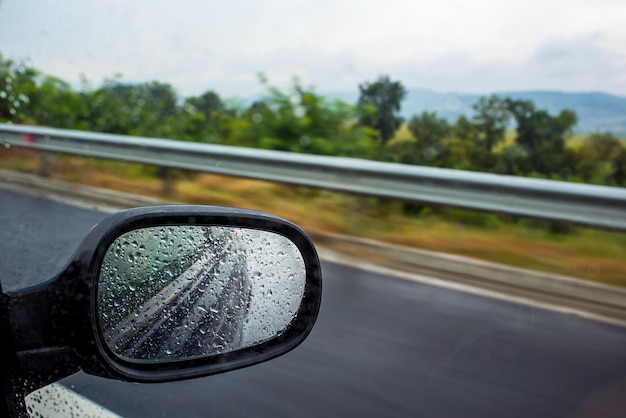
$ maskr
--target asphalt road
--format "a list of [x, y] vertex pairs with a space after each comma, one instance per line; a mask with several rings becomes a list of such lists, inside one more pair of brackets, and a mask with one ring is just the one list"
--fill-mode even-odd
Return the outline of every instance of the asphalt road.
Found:
[[[113, 325], [111, 340], [107, 340], [108, 345], [117, 347], [114, 351], [128, 358], [149, 360], [184, 359], [204, 356], [243, 348], [243, 324], [250, 305], [251, 284], [242, 263], [222, 263], [222, 273], [215, 273], [220, 268], [213, 255], [209, 258], [201, 260], [175, 279], [141, 307], [124, 312], [128, 315]], [[224, 285], [210, 287], [212, 280], [216, 275], [230, 278]], [[167, 307], [166, 312], [160, 311], [154, 312], [154, 306]], [[219, 314], [207, 315], [208, 310], [214, 310]]]
[[[626, 416], [626, 329], [575, 317], [391, 278], [332, 263], [323, 263], [324, 296], [319, 319], [310, 337], [297, 349], [277, 359], [245, 369], [188, 381], [147, 385], [116, 382], [79, 373], [63, 380], [63, 384], [126, 417], [245, 417], [310, 417], [315, 416], [404, 417], [581, 417]], [[65, 263], [89, 228], [105, 215], [97, 212], [7, 192], [0, 190], [0, 276], [6, 289], [19, 287], [48, 278]]]

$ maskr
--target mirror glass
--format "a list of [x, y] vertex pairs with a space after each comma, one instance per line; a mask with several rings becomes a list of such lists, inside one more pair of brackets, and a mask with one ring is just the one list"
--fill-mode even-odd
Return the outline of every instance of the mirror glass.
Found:
[[296, 316], [303, 298], [306, 278], [305, 263], [297, 247], [287, 237], [271, 232], [246, 228], [213, 226], [185, 226], [152, 227], [136, 230], [123, 234], [108, 248], [99, 274], [97, 309], [100, 326], [107, 346], [122, 359], [137, 361], [177, 361], [214, 355], [249, 347], [273, 338], [285, 331]]

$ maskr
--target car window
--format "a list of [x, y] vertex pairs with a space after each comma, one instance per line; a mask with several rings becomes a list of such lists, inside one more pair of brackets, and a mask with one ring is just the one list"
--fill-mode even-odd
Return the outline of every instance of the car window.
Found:
[[[122, 416], [262, 415], [267, 416], [351, 415], [370, 416], [619, 416], [626, 398], [626, 241], [621, 213], [626, 200], [626, 2], [447, 0], [431, 3], [409, 1], [314, 1], [149, 2], [0, 0], [0, 230], [0, 278], [4, 292], [49, 280], [64, 267], [87, 232], [108, 214], [127, 207], [179, 203], [240, 207], [274, 213], [296, 223], [313, 237], [322, 259], [325, 287], [321, 316], [309, 339], [295, 352], [258, 366], [194, 380], [143, 386], [77, 373], [35, 395], [40, 406], [69, 389]], [[71, 135], [111, 134], [123, 152], [93, 157], [99, 145], [90, 142], [62, 152], [40, 151], [54, 134], [19, 133], [16, 146], [1, 128], [6, 125], [78, 131]], [[101, 297], [101, 303], [120, 309], [100, 321], [116, 341], [114, 324], [160, 292], [168, 278], [126, 307], [120, 290]], [[156, 258], [158, 241], [144, 253], [145, 264], [167, 266], [176, 277], [200, 260], [189, 253]], [[238, 344], [259, 341], [287, 324], [285, 318], [238, 330]], [[165, 148], [122, 148], [143, 138], [169, 139], [181, 145], [180, 165]], [[588, 202], [576, 223], [563, 220], [570, 201], [572, 206]], [[268, 287], [265, 299], [249, 302], [270, 313], [277, 310]], [[531, 195], [550, 202], [520, 215]], [[603, 187], [580, 194], [566, 194], [581, 184]], [[114, 270], [126, 262], [110, 253], [107, 268]], [[312, 168], [297, 179], [289, 173], [308, 162]], [[279, 256], [258, 248], [257, 253], [279, 264]], [[218, 155], [228, 155], [240, 165], [236, 171]], [[410, 194], [409, 172], [422, 192]], [[538, 179], [534, 193], [516, 192]], [[496, 209], [483, 207], [489, 197], [501, 205]], [[592, 227], [585, 220], [607, 221], [601, 228]], [[493, 182], [479, 190], [474, 178]], [[110, 277], [113, 287], [126, 290], [126, 285]], [[252, 155], [265, 163], [240, 162]], [[253, 260], [244, 267], [254, 273]]]

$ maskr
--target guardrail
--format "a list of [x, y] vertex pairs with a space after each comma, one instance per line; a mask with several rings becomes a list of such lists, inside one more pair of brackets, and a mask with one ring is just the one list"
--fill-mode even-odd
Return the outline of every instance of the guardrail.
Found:
[[207, 144], [200, 144], [167, 139], [159, 139], [37, 127], [0, 124], [0, 144], [7, 147], [13, 146], [43, 151], [109, 159], [232, 176], [249, 178], [344, 192], [396, 199], [424, 204], [437, 205], [548, 220], [565, 221], [596, 228], [626, 231], [626, 189], [511, 176], [380, 162], [350, 158], [310, 155]]

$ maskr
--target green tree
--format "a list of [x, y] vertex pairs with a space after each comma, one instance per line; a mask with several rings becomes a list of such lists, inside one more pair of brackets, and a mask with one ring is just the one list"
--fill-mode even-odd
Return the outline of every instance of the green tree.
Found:
[[[232, 144], [295, 152], [358, 157], [371, 157], [377, 148], [374, 133], [370, 128], [354, 125], [355, 112], [354, 108], [340, 101], [329, 102], [310, 88], [304, 88], [296, 78], [290, 89], [286, 91], [268, 85], [268, 94], [261, 100], [253, 104], [244, 114], [245, 126], [230, 139]], [[267, 85], [267, 81], [263, 77], [262, 82]]]
[[22, 123], [28, 121], [28, 117], [27, 110], [31, 95], [37, 88], [36, 79], [39, 74], [36, 70], [28, 66], [24, 63], [17, 63], [9, 59], [5, 59], [0, 53], [0, 122], [9, 122]]
[[267, 87], [267, 95], [247, 108], [227, 108], [216, 93], [208, 91], [201, 96], [188, 98], [179, 109], [163, 112], [173, 100], [175, 93], [165, 85], [157, 85], [158, 89], [152, 89], [156, 84], [122, 84], [117, 80], [107, 83], [100, 89], [92, 93], [91, 110], [100, 131], [152, 136], [170, 137], [184, 140], [210, 142], [241, 146], [297, 152], [364, 157], [372, 156], [377, 146], [374, 133], [371, 129], [357, 126], [352, 122], [356, 117], [355, 108], [339, 101], [328, 102], [311, 88], [304, 88], [296, 79], [290, 89], [284, 91], [268, 84], [264, 77], [262, 81]]
[[224, 105], [221, 99], [218, 94], [210, 90], [198, 97], [191, 97], [186, 99], [185, 105], [189, 106], [193, 106], [195, 110], [203, 114], [208, 122], [210, 119], [211, 121], [213, 114], [224, 110]]
[[382, 144], [387, 143], [394, 135], [403, 122], [403, 118], [397, 115], [401, 108], [401, 103], [406, 95], [406, 91], [402, 84], [398, 81], [392, 81], [387, 75], [381, 75], [375, 82], [371, 83], [366, 82], [358, 86], [360, 95], [358, 100], [359, 118], [359, 124], [376, 129], [379, 133]]
[[178, 116], [180, 120], [176, 122], [180, 131], [177, 137], [183, 139], [191, 141], [217, 143], [222, 143], [227, 142], [232, 130], [233, 124], [233, 118], [236, 112], [229, 110], [216, 92], [209, 90], [204, 93], [200, 96], [193, 96], [186, 99]]
[[610, 133], [596, 133], [585, 139], [582, 145], [576, 151], [577, 157], [577, 165], [575, 169], [576, 174], [585, 182], [603, 184], [624, 186], [626, 183], [626, 149], [619, 139]]
[[524, 148], [516, 143], [506, 146], [498, 153], [490, 156], [493, 166], [493, 171], [499, 174], [516, 175], [524, 173], [528, 164], [528, 154]]
[[478, 135], [477, 127], [466, 116], [460, 116], [454, 124], [450, 126], [451, 132], [450, 137], [447, 141], [444, 151], [445, 167], [466, 170], [477, 170], [478, 168], [474, 161], [482, 159], [475, 157], [477, 153], [483, 154], [486, 152], [476, 146]]
[[178, 112], [177, 101], [177, 95], [175, 89], [169, 84], [156, 81], [153, 81], [141, 84], [137, 86], [139, 91], [138, 96], [147, 102], [142, 104], [153, 112], [155, 112], [158, 117], [163, 119], [172, 116], [176, 116]]
[[445, 137], [449, 135], [451, 131], [451, 127], [445, 119], [437, 117], [437, 115], [433, 112], [424, 112], [418, 116], [416, 115], [411, 118], [408, 123], [408, 127], [412, 134], [421, 145], [421, 147], [426, 147], [431, 146], [442, 141]]
[[475, 128], [479, 135], [476, 138], [477, 145], [481, 146], [487, 153], [491, 153], [494, 146], [504, 140], [508, 123], [511, 117], [510, 113], [506, 106], [505, 100], [496, 95], [486, 97], [481, 97], [472, 107], [474, 111], [473, 120]]
[[470, 121], [467, 117], [463, 116], [459, 116], [456, 122], [452, 128], [453, 132], [453, 136], [461, 140], [473, 143], [475, 143], [478, 135], [477, 128], [475, 124]]
[[433, 112], [423, 112], [420, 116], [415, 115], [408, 121], [408, 128], [415, 139], [413, 150], [417, 154], [414, 159], [418, 164], [424, 164], [433, 163], [436, 158], [445, 149], [444, 139], [451, 133], [451, 127], [445, 119], [439, 117]]
[[550, 116], [546, 110], [537, 110], [531, 101], [506, 99], [506, 105], [516, 121], [516, 142], [527, 156], [525, 164], [521, 164], [520, 168], [525, 174], [536, 173], [550, 177], [558, 173], [563, 164], [565, 156], [565, 138], [571, 131], [577, 120], [575, 112], [568, 110], [563, 110], [556, 116]]
[[77, 92], [67, 83], [59, 79], [45, 75], [38, 84], [36, 88], [32, 90], [26, 107], [30, 121], [39, 125], [70, 129], [86, 129], [88, 126], [88, 118], [87, 107], [84, 94]]
[[175, 135], [176, 131], [174, 122], [180, 111], [177, 106], [177, 100], [175, 91], [170, 85], [154, 81], [146, 83], [136, 84], [123, 83], [118, 79], [107, 80], [101, 88], [92, 92], [87, 95], [90, 129], [101, 132], [117, 133], [122, 134], [171, 137]]

